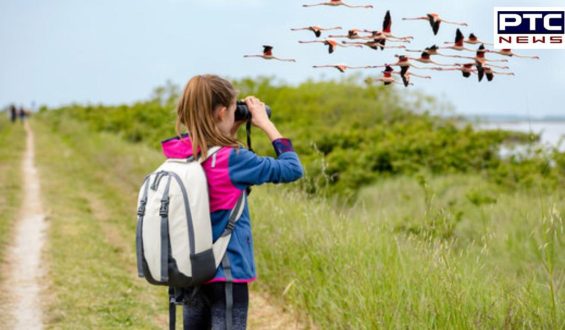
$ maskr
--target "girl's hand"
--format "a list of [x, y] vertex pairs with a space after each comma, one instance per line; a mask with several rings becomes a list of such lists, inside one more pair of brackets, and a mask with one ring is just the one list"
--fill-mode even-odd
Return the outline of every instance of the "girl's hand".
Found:
[[265, 104], [255, 97], [253, 96], [249, 96], [244, 99], [252, 116], [252, 124], [257, 127], [262, 128], [266, 126], [271, 123], [269, 118], [266, 112]]

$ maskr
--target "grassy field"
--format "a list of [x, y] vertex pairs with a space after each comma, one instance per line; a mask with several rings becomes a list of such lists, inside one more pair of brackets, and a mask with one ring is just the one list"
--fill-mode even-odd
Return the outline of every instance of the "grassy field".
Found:
[[[563, 192], [504, 190], [470, 174], [449, 176], [389, 179], [361, 191], [355, 207], [345, 208], [330, 200], [310, 197], [297, 189], [273, 185], [255, 187], [250, 198], [259, 279], [255, 285], [277, 299], [307, 313], [321, 329], [430, 328], [468, 329], [481, 328], [533, 328], [560, 329], [565, 327], [564, 272]], [[50, 277], [53, 296], [49, 298], [48, 320], [50, 328], [162, 328], [166, 310], [163, 289], [153, 288], [136, 278], [134, 240], [136, 192], [144, 175], [155, 168], [163, 159], [159, 153], [147, 146], [127, 143], [110, 134], [93, 133], [77, 122], [63, 119], [54, 124], [46, 120], [32, 123], [36, 134], [37, 160], [44, 183], [43, 192], [51, 223], [48, 257], [52, 267]]]
[[55, 329], [157, 329], [166, 327], [167, 314], [166, 288], [149, 287], [142, 279], [137, 279], [134, 244], [136, 196], [132, 187], [138, 186], [141, 172], [156, 165], [156, 157], [146, 158], [142, 146], [130, 147], [114, 137], [102, 134], [89, 134], [78, 125], [62, 125], [55, 130], [35, 120], [32, 125], [36, 139], [36, 161], [42, 181], [43, 203], [50, 223], [49, 238], [46, 249], [47, 262], [50, 266], [46, 316], [47, 327]]
[[[25, 150], [26, 141], [24, 128], [20, 123], [12, 124], [7, 120], [4, 113], [0, 113], [0, 262], [4, 259], [6, 247], [12, 231], [13, 224], [20, 206], [22, 196], [21, 173], [21, 165], [23, 154]], [[0, 272], [0, 279], [3, 277]]]

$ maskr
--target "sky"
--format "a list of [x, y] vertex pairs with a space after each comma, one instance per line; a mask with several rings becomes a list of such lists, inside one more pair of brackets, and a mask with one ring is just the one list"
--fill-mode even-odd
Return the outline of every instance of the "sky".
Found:
[[[563, 1], [411, 0], [347, 0], [352, 4], [372, 4], [375, 9], [353, 9], [342, 7], [325, 7], [303, 8], [302, 4], [317, 3], [319, 0], [201, 0], [103, 0], [91, 1], [69, 0], [0, 0], [0, 107], [13, 103], [28, 107], [32, 104], [55, 107], [74, 102], [114, 104], [130, 103], [148, 98], [154, 88], [170, 80], [182, 87], [193, 75], [211, 73], [230, 78], [265, 75], [274, 76], [290, 84], [297, 84], [308, 79], [336, 79], [354, 74], [356, 69], [343, 74], [334, 69], [313, 69], [312, 65], [344, 63], [353, 66], [390, 64], [401, 50], [374, 51], [368, 48], [339, 48], [331, 56], [322, 44], [299, 44], [298, 40], [314, 40], [314, 34], [308, 31], [292, 32], [290, 28], [311, 26], [342, 26], [345, 32], [351, 28], [381, 29], [385, 11], [390, 9], [393, 20], [392, 33], [416, 37], [409, 48], [417, 49], [454, 40], [456, 26], [444, 24], [436, 37], [426, 21], [401, 21], [402, 17], [422, 16], [430, 12], [437, 12], [447, 20], [466, 21], [470, 26], [461, 28], [466, 36], [472, 31], [484, 40], [493, 41], [493, 6], [564, 6]], [[434, 77], [430, 80], [412, 80], [416, 85], [412, 88], [453, 104], [457, 113], [467, 114], [514, 115], [533, 117], [565, 115], [565, 50], [516, 50], [517, 54], [540, 55], [540, 61], [512, 58], [509, 65], [516, 76], [497, 76], [493, 82], [478, 83], [476, 78], [464, 79], [456, 72], [421, 71]], [[298, 62], [292, 63], [243, 58], [244, 54], [261, 54], [263, 44], [273, 45], [275, 56], [295, 58]], [[443, 63], [457, 62], [450, 58], [434, 57]], [[364, 71], [376, 77], [380, 75], [380, 69]], [[445, 50], [453, 55], [460, 52]], [[490, 58], [503, 58], [492, 54]]]

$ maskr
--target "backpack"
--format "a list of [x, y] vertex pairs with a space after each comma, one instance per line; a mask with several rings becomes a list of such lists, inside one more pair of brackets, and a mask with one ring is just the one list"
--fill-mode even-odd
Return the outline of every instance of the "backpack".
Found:
[[227, 328], [231, 329], [232, 283], [231, 269], [226, 252], [233, 228], [243, 212], [245, 200], [245, 190], [241, 195], [231, 212], [228, 223], [220, 238], [213, 242], [207, 181], [204, 170], [201, 164], [207, 159], [219, 151], [221, 147], [216, 146], [209, 149], [208, 157], [196, 159], [192, 155], [188, 158], [168, 159], [153, 172], [146, 176], [139, 192], [137, 213], [136, 248], [138, 276], [145, 278], [150, 284], [169, 286], [169, 303], [170, 329], [175, 329], [176, 305], [184, 303], [183, 289], [195, 288], [213, 278], [220, 263], [226, 273], [226, 316]]

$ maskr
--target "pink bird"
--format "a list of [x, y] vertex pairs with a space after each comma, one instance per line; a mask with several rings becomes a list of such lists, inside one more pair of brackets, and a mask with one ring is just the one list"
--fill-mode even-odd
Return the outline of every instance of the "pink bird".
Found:
[[340, 72], [345, 73], [346, 70], [351, 69], [359, 69], [374, 68], [371, 66], [362, 66], [356, 67], [350, 66], [343, 64], [335, 64], [331, 65], [314, 65], [313, 68], [329, 68], [327, 67], [335, 68], [340, 71]]
[[285, 59], [277, 58], [272, 55], [272, 51], [273, 47], [268, 45], [263, 45], [263, 54], [261, 55], [244, 55], [244, 57], [258, 57], [262, 58], [266, 60], [275, 60], [292, 62], [296, 62], [296, 60], [294, 59]]
[[[323, 40], [305, 41], [299, 41], [299, 43], [322, 43], [326, 46], [328, 46], [328, 51], [331, 55], [333, 53], [336, 47], [349, 47], [350, 45], [341, 44], [336, 41], [328, 38]], [[360, 45], [352, 45], [350, 46], [357, 47], [363, 47]]]
[[418, 17], [412, 18], [403, 18], [403, 20], [425, 20], [429, 22], [435, 35], [438, 33], [441, 23], [459, 25], [464, 26], [468, 26], [468, 24], [463, 22], [458, 22], [448, 21], [442, 18], [436, 13], [429, 13], [425, 16]]
[[344, 6], [350, 8], [373, 8], [373, 6], [371, 5], [351, 5], [347, 4], [341, 0], [330, 0], [329, 2], [325, 2], [316, 4], [309, 4], [311, 5], [304, 4], [303, 7], [307, 7], [324, 6]]
[[499, 51], [493, 50], [486, 50], [486, 52], [499, 54], [500, 55], [511, 57], [523, 58], [536, 59], [540, 59], [540, 57], [538, 56], [531, 56], [519, 55], [515, 53], [513, 53], [511, 49], [503, 49]]
[[450, 49], [458, 51], [464, 51], [462, 50], [468, 51], [475, 52], [475, 50], [469, 49], [464, 47], [464, 36], [460, 29], [458, 28], [456, 32], [455, 43], [445, 42], [445, 44], [451, 44], [451, 46], [444, 47], [440, 47], [440, 49]]
[[322, 31], [341, 30], [342, 28], [338, 26], [339, 27], [326, 28], [322, 28], [318, 26], [308, 26], [310, 27], [298, 28], [291, 28], [291, 31], [297, 31], [308, 30], [313, 32], [318, 39], [321, 36], [322, 32]]

